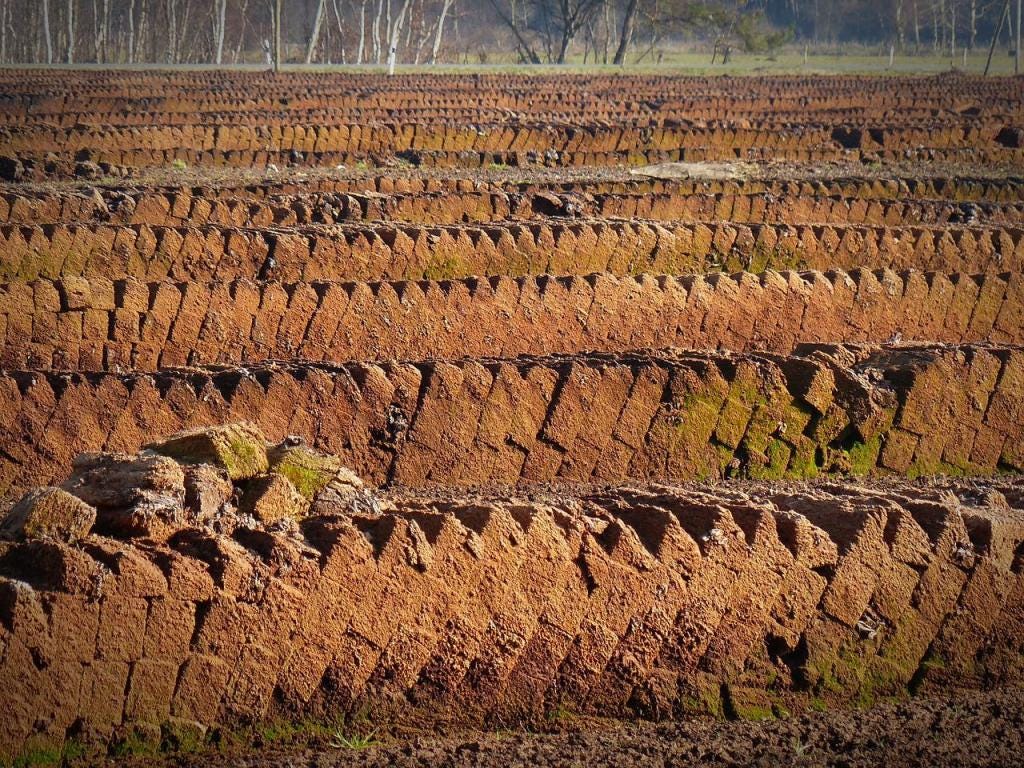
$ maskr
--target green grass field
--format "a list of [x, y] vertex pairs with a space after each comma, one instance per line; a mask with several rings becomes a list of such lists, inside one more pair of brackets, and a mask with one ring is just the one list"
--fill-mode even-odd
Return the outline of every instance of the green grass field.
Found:
[[[691, 75], [824, 74], [930, 75], [956, 70], [979, 75], [985, 71], [988, 52], [979, 50], [968, 54], [965, 65], [962, 52], [953, 61], [947, 56], [896, 56], [890, 69], [888, 55], [872, 55], [861, 52], [841, 55], [809, 54], [806, 61], [802, 52], [790, 51], [769, 55], [733, 54], [728, 65], [710, 64], [711, 54], [706, 52], [667, 51], [657, 63], [649, 55], [643, 62], [622, 67], [593, 64], [583, 65], [581, 56], [562, 66], [543, 65], [527, 66], [513, 63], [452, 65], [442, 65], [438, 67], [403, 67], [400, 71], [510, 71], [518, 73], [544, 72], [612, 73], [616, 72], [663, 73]], [[990, 75], [1014, 75], [1014, 58], [998, 48], [993, 57]]]
[[[872, 55], [859, 50], [855, 53], [840, 55], [810, 54], [805, 61], [802, 52], [789, 50], [775, 55], [734, 54], [728, 65], [710, 63], [710, 53], [673, 50], [665, 50], [659, 62], [648, 55], [640, 64], [630, 63], [623, 67], [582, 63], [582, 56], [577, 56], [565, 65], [546, 65], [528, 66], [509, 61], [490, 61], [486, 63], [423, 65], [400, 65], [398, 73], [460, 73], [475, 72], [529, 74], [569, 73], [584, 74], [596, 73], [609, 74], [618, 72], [648, 74], [700, 75], [820, 74], [931, 75], [956, 70], [979, 75], [984, 72], [988, 52], [980, 49], [967, 56], [965, 67], [963, 53], [955, 57], [926, 55], [897, 55], [890, 69], [888, 54]], [[345, 72], [382, 73], [386, 68], [376, 65], [365, 65], [285, 64], [284, 71]], [[991, 75], [1014, 75], [1014, 58], [1003, 48], [996, 51], [992, 61]], [[165, 65], [140, 64], [113, 68], [140, 70], [211, 70], [217, 68], [211, 65]], [[107, 69], [112, 65], [76, 64], [72, 65], [54, 65], [50, 68]], [[265, 64], [228, 65], [223, 68], [259, 71], [267, 69]]]

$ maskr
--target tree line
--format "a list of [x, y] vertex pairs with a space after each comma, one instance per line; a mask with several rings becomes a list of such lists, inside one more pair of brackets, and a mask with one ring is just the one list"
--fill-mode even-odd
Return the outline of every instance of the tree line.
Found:
[[572, 57], [585, 63], [621, 64], [651, 61], [663, 45], [699, 38], [725, 50], [769, 51], [791, 40], [820, 44], [856, 42], [890, 44], [902, 52], [952, 51], [983, 46], [999, 32], [1007, 41], [1015, 37], [1017, 18], [1006, 0], [0, 0], [0, 63], [205, 64], [271, 63], [279, 33], [283, 60], [297, 63], [378, 64], [486, 63], [516, 61], [526, 64], [563, 63]]
[[765, 0], [764, 5], [775, 23], [792, 28], [799, 38], [817, 41], [847, 41], [892, 43], [898, 50], [924, 52], [930, 49], [935, 51], [973, 49], [987, 45], [998, 30], [1007, 5], [1010, 9], [1002, 29], [1007, 41], [1015, 36], [1016, 0], [1008, 4], [1003, 0]]

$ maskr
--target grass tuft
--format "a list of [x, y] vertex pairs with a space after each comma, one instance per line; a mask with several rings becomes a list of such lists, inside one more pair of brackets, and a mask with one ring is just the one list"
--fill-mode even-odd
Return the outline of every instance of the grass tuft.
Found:
[[361, 751], [375, 747], [380, 745], [381, 743], [377, 736], [376, 729], [366, 734], [346, 734], [341, 731], [337, 731], [329, 743], [331, 748], [341, 750]]

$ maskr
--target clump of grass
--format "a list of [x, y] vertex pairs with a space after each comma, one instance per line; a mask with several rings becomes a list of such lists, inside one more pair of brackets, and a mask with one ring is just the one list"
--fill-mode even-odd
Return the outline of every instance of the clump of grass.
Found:
[[377, 737], [377, 731], [373, 730], [366, 734], [354, 733], [356, 734], [347, 734], [339, 730], [334, 735], [329, 744], [331, 748], [341, 750], [361, 751], [374, 747], [379, 746], [381, 742]]
[[795, 757], [800, 759], [808, 755], [808, 754], [813, 748], [811, 744], [805, 742], [799, 737], [794, 737], [792, 741], [792, 746]]
[[564, 722], [574, 719], [575, 715], [565, 704], [560, 704], [548, 712], [547, 718], [549, 722]]
[[62, 760], [62, 754], [60, 750], [50, 749], [37, 749], [29, 752], [17, 758], [11, 765], [15, 768], [42, 768], [45, 766], [58, 766]]
[[160, 753], [159, 743], [155, 743], [142, 734], [132, 730], [126, 737], [112, 745], [109, 751], [111, 756], [116, 758], [139, 757], [145, 757], [150, 758], [155, 757]]
[[324, 740], [332, 738], [340, 731], [338, 722], [325, 723], [314, 719], [291, 720], [285, 719], [265, 722], [258, 726], [252, 734], [257, 737], [257, 743], [304, 744], [314, 740]]
[[271, 743], [288, 742], [292, 740], [300, 733], [300, 729], [294, 724], [287, 721], [265, 723], [257, 727], [255, 733], [259, 740], [266, 743]]
[[172, 167], [177, 170], [181, 171], [187, 169], [188, 167], [187, 163], [181, 158], [177, 158], [172, 161]]

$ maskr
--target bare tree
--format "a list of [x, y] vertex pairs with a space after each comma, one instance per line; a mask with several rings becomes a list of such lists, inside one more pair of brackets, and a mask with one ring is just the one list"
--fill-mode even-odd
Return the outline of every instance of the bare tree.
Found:
[[50, 27], [49, 0], [42, 0], [42, 9], [43, 31], [46, 46], [47, 64], [53, 64], [53, 47]]
[[176, 53], [176, 62], [192, 60], [193, 47], [196, 41], [196, 34], [192, 35], [191, 45], [183, 50], [183, 44], [188, 40], [186, 36], [192, 28], [189, 23], [189, 18], [192, 7], [191, 0], [180, 0], [182, 6], [181, 10], [182, 12], [179, 21], [178, 50]]
[[345, 43], [345, 30], [338, 4], [338, 0], [332, 0], [332, 6], [339, 33], [338, 37], [339, 37], [341, 53], [341, 60], [342, 64], [347, 63], [347, 59]]
[[226, 28], [226, 18], [227, 0], [216, 0], [216, 4], [213, 14], [213, 33], [215, 44], [215, 63], [220, 66], [223, 62], [223, 56]]
[[956, 44], [957, 40], [956, 36], [957, 30], [957, 5], [956, 0], [949, 0], [950, 16], [950, 53], [951, 57], [955, 57], [956, 53]]
[[600, 0], [558, 0], [554, 7], [555, 30], [558, 37], [558, 52], [554, 63], [565, 64], [570, 45], [580, 31], [588, 22], [600, 5]]
[[904, 21], [904, 0], [894, 0], [894, 17], [895, 29], [898, 47], [902, 50], [905, 46]]
[[915, 50], [920, 53], [921, 45], [921, 28], [918, 4], [918, 0], [913, 0], [913, 20], [915, 40]]
[[96, 63], [105, 63], [107, 59], [108, 36], [110, 12], [110, 0], [102, 0], [102, 7], [101, 0], [92, 0], [93, 29], [94, 41], [94, 54]]
[[528, 0], [517, 7], [516, 0], [491, 0], [492, 5], [503, 23], [509, 28], [516, 40], [521, 59], [529, 63], [540, 63], [540, 57], [536, 51], [536, 46], [528, 40], [533, 30], [539, 31], [547, 62], [565, 64], [570, 46], [579, 33], [587, 27], [604, 0]]
[[238, 7], [239, 28], [238, 31], [238, 41], [233, 54], [233, 59], [236, 64], [243, 58], [243, 52], [245, 47], [246, 35], [248, 25], [248, 6], [249, 0], [239, 0]]
[[436, 26], [435, 35], [430, 60], [430, 64], [436, 64], [442, 42], [445, 23], [449, 12], [455, 4], [456, 0], [443, 0], [443, 4], [441, 10]]
[[532, 64], [540, 64], [541, 60], [533, 45], [526, 38], [527, 33], [520, 18], [519, 12], [523, 6], [515, 0], [502, 1], [504, 0], [490, 0], [493, 8], [501, 20], [511, 31], [516, 41], [518, 51], [521, 61]]
[[273, 12], [273, 68], [275, 72], [279, 72], [281, 67], [282, 59], [282, 0], [276, 0]]
[[165, 5], [166, 20], [168, 25], [167, 54], [168, 63], [176, 63], [178, 49], [177, 32], [177, 5], [176, 0], [166, 0]]
[[1017, 38], [1014, 47], [1014, 75], [1021, 75], [1021, 24], [1024, 23], [1024, 3], [1021, 3], [1021, 0], [1017, 0]]
[[305, 62], [308, 66], [311, 62], [319, 40], [324, 13], [326, 0], [319, 0], [318, 3], [312, 30], [307, 47]]
[[381, 21], [384, 12], [385, 2], [390, 9], [390, 0], [377, 0], [377, 10], [372, 27], [373, 58], [375, 62], [379, 64], [382, 59], [382, 49], [380, 33]]
[[109, 56], [110, 32], [110, 0], [104, 0], [103, 5], [103, 21], [102, 25], [103, 57], [105, 63]]
[[[627, 59], [656, 57], [664, 40], [676, 45], [682, 38], [717, 39], [737, 51], [769, 39], [770, 34], [792, 28], [805, 39], [878, 41], [902, 50], [926, 50], [929, 43], [945, 54], [987, 46], [1001, 18], [1005, 0], [486, 0], [329, 0], [283, 0], [281, 8], [290, 14], [283, 21], [281, 61], [287, 44], [301, 44], [300, 61], [338, 61], [391, 67], [401, 62], [438, 64], [450, 55], [465, 62], [475, 53], [483, 63], [497, 47], [504, 46], [525, 63], [563, 63], [581, 52], [585, 62], [624, 63]], [[273, 62], [275, 47], [269, 32], [278, 0], [7, 0], [0, 0], [0, 61], [129, 63], [202, 61], [220, 64], [253, 60], [262, 46], [267, 63]], [[1004, 22], [999, 44], [1014, 45], [1016, 0], [1011, 0], [1012, 12]]]
[[[393, 75], [396, 67], [398, 44], [403, 26], [411, 1], [412, 0], [405, 0], [397, 17], [393, 19], [391, 25], [387, 66], [389, 75]], [[387, 7], [390, 11], [390, 0]]]
[[67, 45], [66, 50], [66, 59], [68, 64], [74, 63], [75, 27], [74, 0], [67, 0], [66, 7], [66, 20], [67, 30], [66, 41]]
[[[139, 21], [137, 34], [138, 40], [138, 44], [143, 52], [142, 59], [147, 59], [145, 52], [146, 43], [150, 28], [154, 9], [144, 0], [140, 5]], [[148, 60], [156, 61], [158, 56], [157, 43], [150, 37]], [[139, 47], [136, 48], [138, 61], [138, 55]]]
[[127, 60], [129, 64], [134, 63], [135, 55], [135, 6], [136, 0], [129, 0], [128, 9], [128, 30], [127, 53]]
[[618, 47], [614, 56], [613, 63], [620, 66], [624, 63], [626, 52], [633, 37], [636, 19], [639, 8], [639, 0], [629, 0], [624, 19]]
[[360, 11], [359, 42], [357, 57], [357, 64], [363, 65], [365, 53], [366, 29], [366, 12], [367, 0], [361, 0]]

